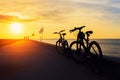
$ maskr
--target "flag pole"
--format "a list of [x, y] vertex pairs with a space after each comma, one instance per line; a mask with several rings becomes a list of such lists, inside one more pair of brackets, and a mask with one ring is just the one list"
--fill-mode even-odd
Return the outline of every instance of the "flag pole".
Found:
[[43, 38], [43, 34], [44, 28], [43, 27], [39, 30], [39, 34], [41, 34], [40, 38], [40, 42]]
[[42, 41], [43, 39], [43, 32], [42, 34]]

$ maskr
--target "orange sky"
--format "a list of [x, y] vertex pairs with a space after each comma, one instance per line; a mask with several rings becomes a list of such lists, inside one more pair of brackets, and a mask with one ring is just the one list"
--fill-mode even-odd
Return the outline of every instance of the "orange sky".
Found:
[[[22, 38], [25, 36], [31, 36], [34, 32], [35, 36], [30, 38], [39, 39], [40, 34], [39, 33], [40, 28], [44, 27], [44, 32], [43, 34], [45, 39], [52, 38], [56, 38], [59, 36], [53, 34], [54, 31], [58, 31], [62, 29], [65, 29], [67, 34], [66, 37], [67, 38], [74, 38], [77, 36], [73, 36], [75, 35], [69, 33], [69, 30], [75, 27], [79, 26], [86, 25], [86, 28], [82, 30], [84, 31], [89, 30], [93, 30], [94, 34], [91, 35], [91, 38], [120, 38], [120, 13], [120, 1], [116, 0], [29, 0], [23, 0], [25, 1], [19, 0], [2, 0], [0, 3], [1, 7], [0, 8], [0, 38]], [[22, 24], [22, 29], [21, 33], [13, 33], [10, 28], [10, 24], [15, 22], [19, 22], [18, 23]]]

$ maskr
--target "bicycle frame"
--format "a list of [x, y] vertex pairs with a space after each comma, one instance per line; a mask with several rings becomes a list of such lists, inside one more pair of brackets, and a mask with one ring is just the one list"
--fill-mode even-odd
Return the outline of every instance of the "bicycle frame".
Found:
[[[79, 30], [77, 37], [77, 40], [75, 40], [79, 43], [80, 43], [79, 47], [81, 50], [81, 45], [82, 45], [85, 50], [85, 53], [88, 53], [89, 46], [90, 42], [89, 43], [90, 39], [89, 38], [90, 34], [94, 33], [92, 31], [88, 31], [85, 33], [84, 33], [80, 30], [86, 26], [82, 26], [81, 28], [76, 28], [73, 30], [71, 31]], [[78, 44], [77, 45], [78, 47]]]
[[55, 32], [52, 34], [59, 34], [59, 38], [56, 42], [56, 48], [59, 54], [63, 54], [64, 52], [64, 54], [68, 52], [68, 46], [69, 48], [67, 40], [64, 39], [64, 35], [65, 37], [66, 33], [61, 33], [66, 30], [62, 30], [59, 32]]
[[[72, 57], [72, 59], [76, 62], [80, 63], [88, 61], [89, 65], [90, 63], [91, 69], [96, 71], [97, 69], [97, 71], [100, 70], [101, 67], [103, 62], [103, 56], [101, 48], [99, 44], [100, 43], [98, 43], [95, 41], [90, 41], [89, 37], [91, 33], [92, 34], [94, 32], [90, 31], [85, 32], [87, 33], [82, 33], [84, 32], [80, 30], [86, 26], [81, 26], [83, 27], [77, 27], [76, 29], [76, 27], [73, 29], [69, 31], [71, 32], [75, 32], [73, 31], [79, 30], [77, 37], [77, 40], [73, 41], [70, 45], [70, 52], [72, 53], [70, 53]], [[75, 48], [74, 50], [74, 46], [76, 46]]]
[[59, 34], [59, 38], [58, 41], [62, 42], [66, 39], [64, 39], [64, 35], [62, 35], [62, 31], [63, 32], [66, 30], [62, 30], [59, 32], [55, 32], [52, 34]]

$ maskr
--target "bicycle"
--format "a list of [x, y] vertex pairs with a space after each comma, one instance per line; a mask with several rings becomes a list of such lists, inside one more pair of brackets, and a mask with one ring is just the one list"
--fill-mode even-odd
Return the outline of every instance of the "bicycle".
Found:
[[97, 72], [101, 69], [103, 61], [103, 56], [101, 48], [98, 42], [94, 41], [91, 41], [91, 43], [89, 38], [91, 33], [92, 35], [93, 31], [86, 31], [86, 33], [85, 33], [81, 30], [86, 26], [82, 26], [80, 27], [76, 27], [73, 29], [69, 31], [72, 32], [73, 32], [77, 30], [79, 31], [77, 35], [77, 40], [73, 41], [70, 45], [70, 55], [71, 55], [73, 60], [78, 63], [81, 63], [88, 62], [92, 70]]
[[57, 52], [60, 54], [64, 54], [65, 56], [68, 52], [68, 49], [69, 45], [68, 47], [68, 42], [69, 41], [65, 40], [65, 37], [66, 33], [62, 33], [66, 30], [62, 30], [58, 32], [54, 32], [53, 34], [58, 34], [59, 36], [59, 38], [56, 42], [56, 46]]

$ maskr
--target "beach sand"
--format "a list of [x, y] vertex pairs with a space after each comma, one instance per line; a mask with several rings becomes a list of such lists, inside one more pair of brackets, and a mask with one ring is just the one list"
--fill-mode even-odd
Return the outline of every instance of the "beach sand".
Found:
[[[119, 76], [120, 76], [119, 72], [120, 72], [119, 66], [120, 65], [113, 62], [105, 60], [105, 63], [104, 68], [102, 72], [102, 74], [97, 74], [91, 71], [89, 67], [87, 65], [81, 64], [77, 64], [73, 61], [65, 56], [59, 55], [55, 49], [55, 46], [50, 44], [40, 42], [29, 40], [16, 40], [18, 41], [13, 41], [9, 44], [3, 44], [0, 47], [0, 80], [120, 80]], [[2, 41], [0, 42], [2, 43]]]

